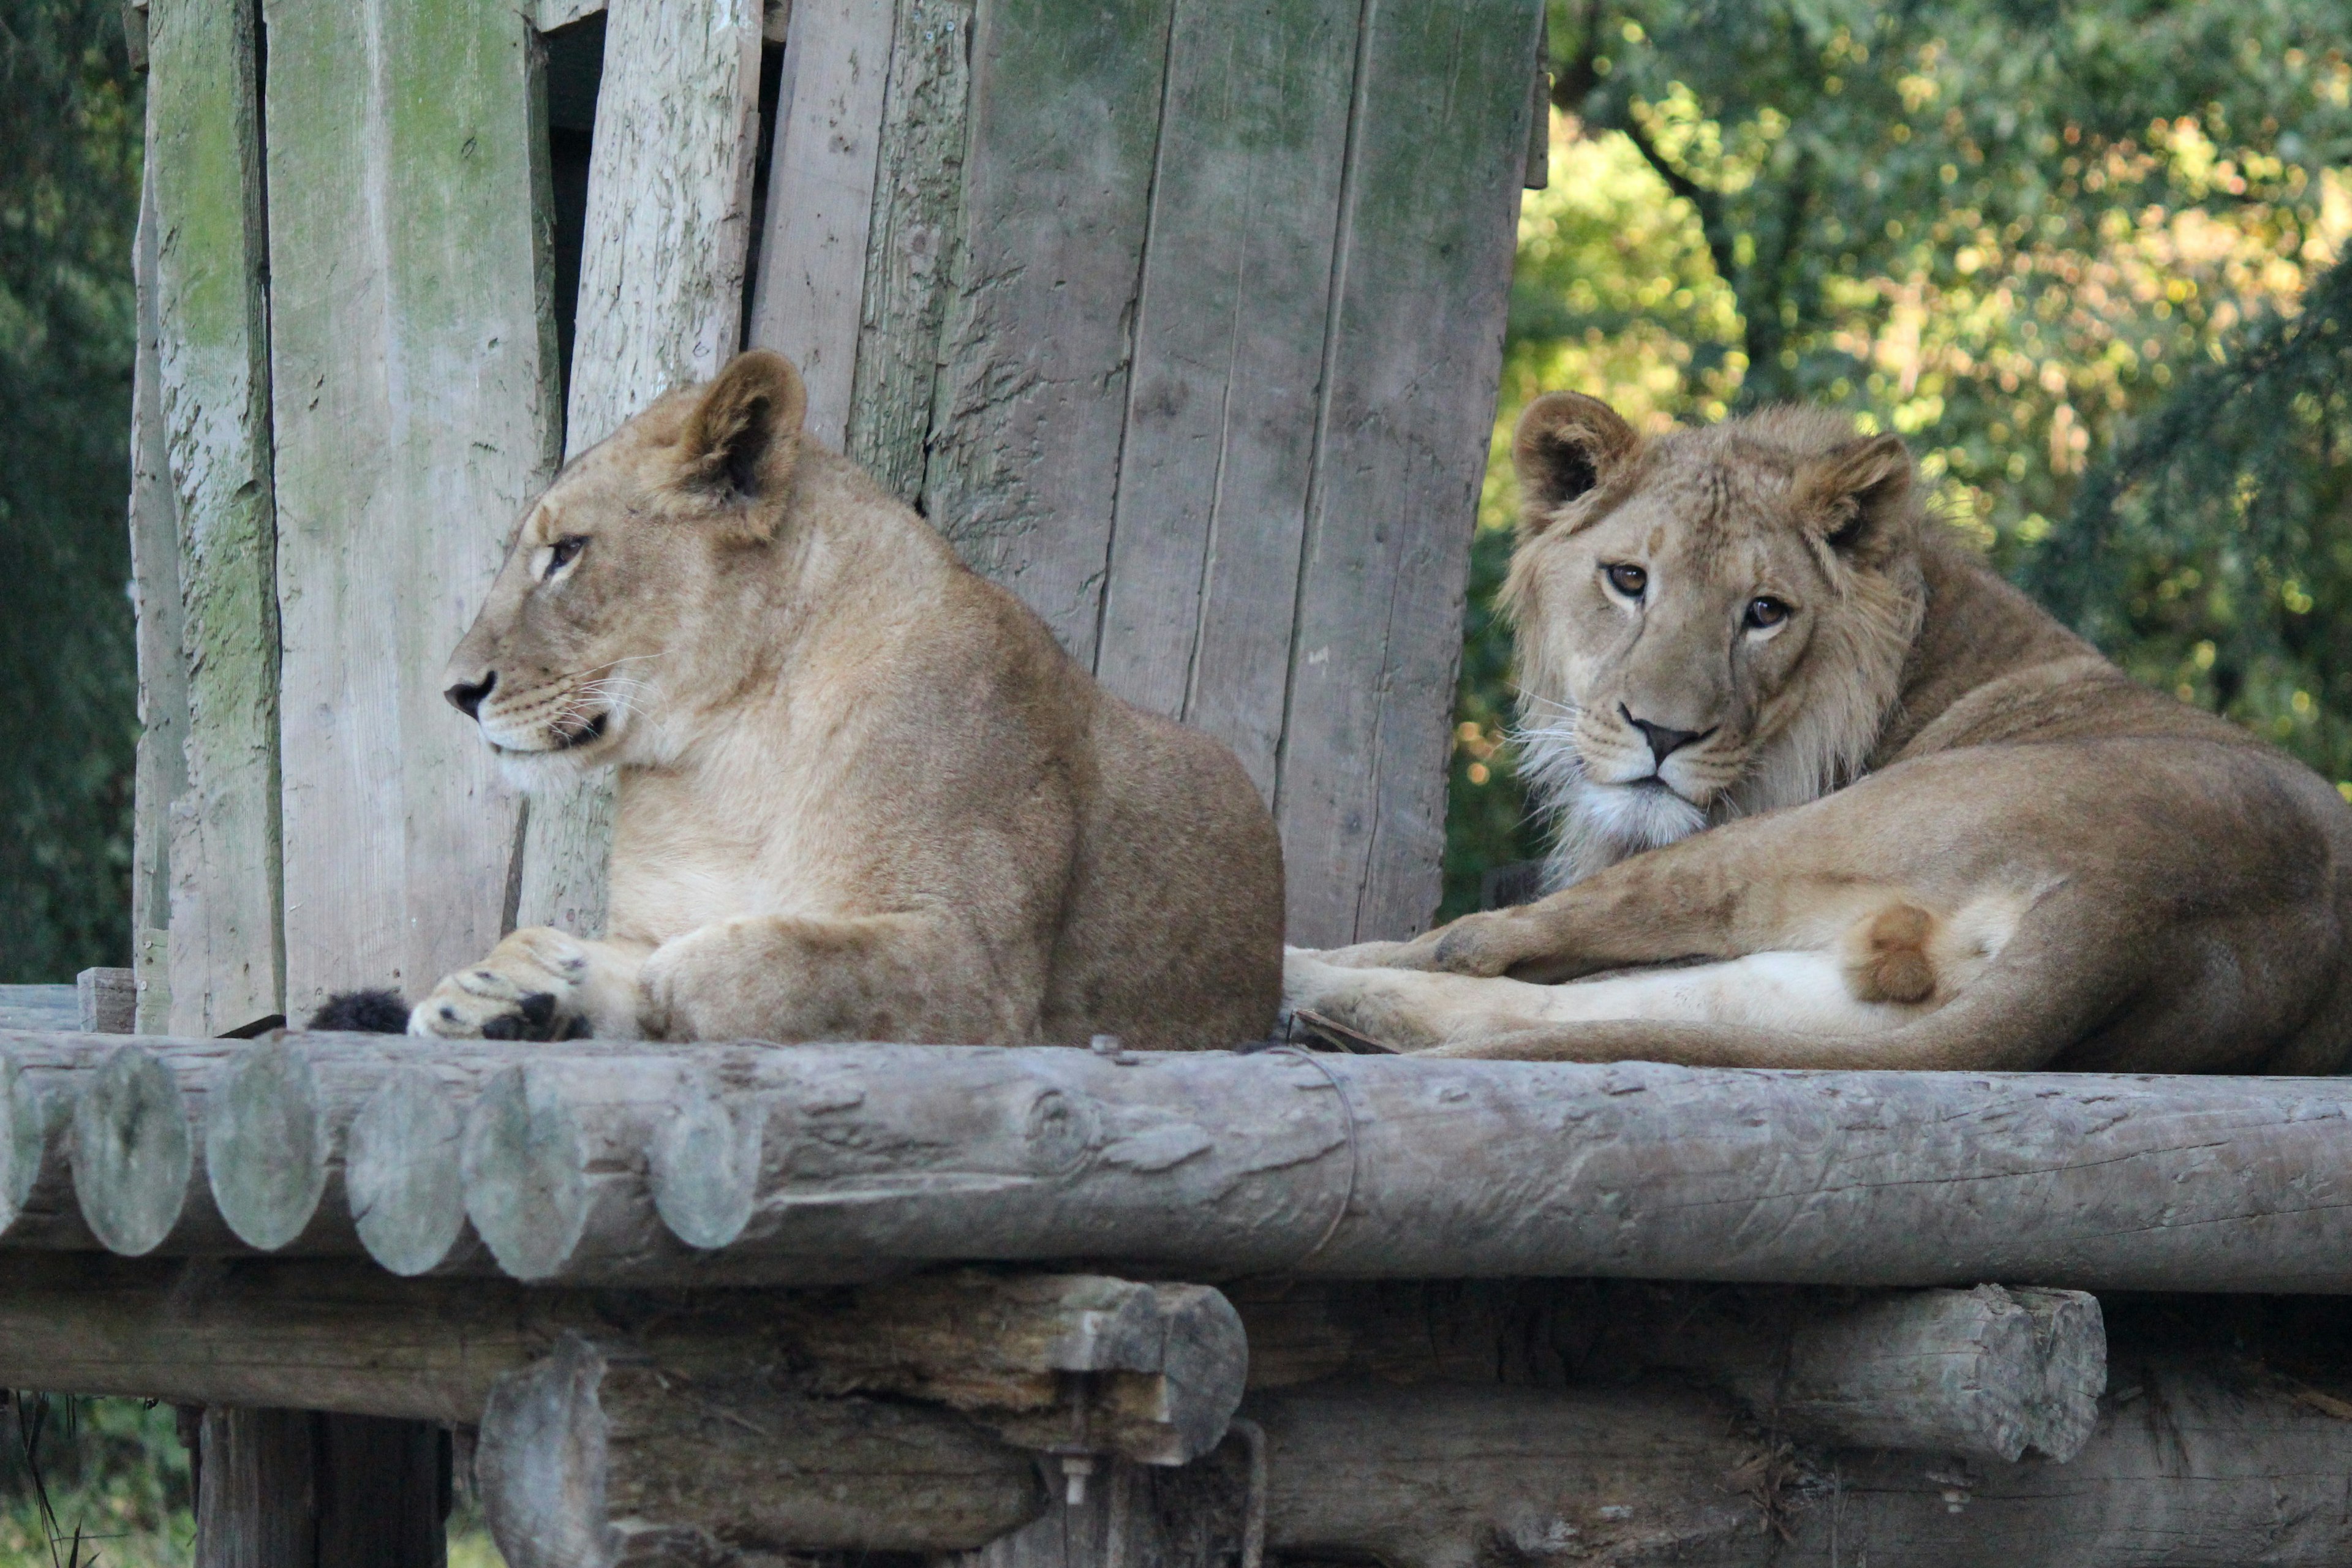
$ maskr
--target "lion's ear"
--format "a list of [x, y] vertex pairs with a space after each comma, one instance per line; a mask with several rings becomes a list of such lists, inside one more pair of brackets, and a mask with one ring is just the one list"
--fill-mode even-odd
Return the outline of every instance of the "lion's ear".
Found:
[[1791, 501], [1803, 525], [1839, 553], [1872, 565], [1883, 563], [1916, 534], [1916, 520], [1912, 500], [1914, 463], [1903, 441], [1891, 433], [1850, 441], [1809, 458], [1800, 465], [1791, 485]]
[[1524, 410], [1516, 428], [1512, 456], [1523, 499], [1521, 532], [1531, 535], [1541, 532], [1554, 519], [1559, 508], [1580, 498], [1611, 477], [1637, 450], [1641, 440], [1630, 425], [1604, 403], [1581, 394], [1553, 392], [1538, 398]]
[[742, 531], [751, 539], [769, 538], [781, 516], [781, 504], [799, 456], [807, 396], [802, 378], [789, 360], [770, 351], [755, 350], [738, 354], [708, 387], [682, 426], [677, 447], [678, 485], [741, 512]]

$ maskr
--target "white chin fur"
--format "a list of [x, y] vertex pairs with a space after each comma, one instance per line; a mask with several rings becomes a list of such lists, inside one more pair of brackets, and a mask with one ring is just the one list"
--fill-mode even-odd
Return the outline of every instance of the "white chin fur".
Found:
[[509, 785], [528, 795], [539, 795], [572, 782], [609, 763], [610, 758], [587, 759], [572, 751], [522, 752], [499, 749], [495, 752], [501, 774]]
[[1706, 812], [1669, 788], [1656, 784], [1615, 784], [1586, 780], [1570, 808], [1584, 818], [1590, 831], [1631, 854], [1676, 842], [1708, 826]]

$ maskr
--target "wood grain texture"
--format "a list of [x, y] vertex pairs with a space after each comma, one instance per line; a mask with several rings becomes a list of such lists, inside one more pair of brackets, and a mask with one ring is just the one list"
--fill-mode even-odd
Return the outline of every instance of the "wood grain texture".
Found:
[[211, 1408], [203, 1415], [195, 1568], [441, 1568], [446, 1558], [444, 1521], [448, 1509], [447, 1434], [431, 1426], [293, 1409]]
[[[2344, 1079], [1780, 1071], [1170, 1052], [1119, 1061], [1068, 1049], [865, 1046], [538, 1046], [296, 1036], [326, 1093], [333, 1148], [344, 1116], [412, 1065], [480, 1086], [523, 1064], [500, 1104], [467, 1110], [466, 1209], [505, 1235], [508, 1268], [585, 1283], [843, 1283], [929, 1263], [1119, 1258], [1195, 1278], [1267, 1270], [1342, 1278], [1604, 1277], [1892, 1287], [2004, 1282], [2079, 1289], [2352, 1293], [2352, 1094]], [[0, 1034], [21, 1090], [54, 1109], [9, 1247], [88, 1247], [57, 1122], [122, 1053], [146, 1053], [177, 1084], [188, 1129], [210, 1125], [206, 1098], [245, 1044]], [[690, 1248], [669, 1229], [652, 1189], [651, 1152], [696, 1079], [724, 1086], [729, 1114], [758, 1121], [758, 1160], [740, 1231], [717, 1249]], [[196, 1151], [176, 1223], [157, 1250], [237, 1250]], [[169, 1134], [161, 1113], [121, 1121], [125, 1148]], [[305, 1231], [301, 1244], [357, 1255], [359, 1243], [341, 1229]]]
[[[757, 125], [761, 13], [756, 0], [616, 0], [606, 8], [605, 68], [597, 102], [564, 449], [568, 457], [593, 446], [673, 386], [713, 376], [739, 346]], [[531, 801], [524, 837], [516, 925], [551, 925], [587, 937], [604, 934], [614, 805], [612, 780], [600, 775], [548, 792]]]
[[843, 449], [901, 500], [919, 506], [948, 294], [950, 252], [961, 208], [968, 126], [972, 0], [898, 0], [889, 81], [885, 94], [866, 261], [856, 362]]
[[1265, 795], [1274, 793], [1302, 530], [1315, 450], [1317, 404], [1354, 77], [1359, 0], [1178, 0], [1118, 492], [1097, 675], [1114, 691], [1143, 707], [1200, 726], [1232, 745]]
[[1076, 6], [1048, 0], [1003, 0], [980, 8], [975, 26], [965, 209], [933, 407], [924, 511], [971, 563], [1023, 596], [1082, 666], [1095, 661], [1127, 395], [1134, 308], [1142, 267], [1173, 0], [1113, 0]]
[[157, 370], [178, 530], [179, 629], [188, 713], [184, 740], [185, 783], [172, 809], [172, 1026], [184, 1033], [212, 1035], [283, 1010], [278, 795], [278, 608], [276, 582], [263, 180], [252, 0], [164, 0], [150, 12], [149, 112], [156, 228]]
[[137, 1028], [147, 1033], [168, 1032], [172, 805], [186, 789], [187, 675], [183, 652], [176, 510], [161, 384], [157, 216], [154, 200], [155, 159], [146, 159], [133, 262], [138, 319], [131, 447], [133, 468], [129, 519], [138, 677], [139, 738], [134, 765], [131, 894], [133, 963], [140, 988]]
[[474, 731], [440, 698], [442, 666], [487, 591], [519, 509], [553, 470], [556, 361], [535, 155], [532, 40], [524, 17], [500, 0], [422, 7], [388, 0], [268, 0], [273, 370], [278, 393], [279, 595], [284, 607], [289, 1012], [305, 1016], [331, 992], [371, 984], [412, 991], [485, 951], [499, 938], [520, 805]]
[[1371, 0], [1359, 58], [1356, 112], [1327, 351], [1318, 455], [1300, 574], [1276, 804], [1288, 871], [1290, 942], [1319, 947], [1413, 933], [1428, 924], [1439, 896], [1449, 721], [1458, 663], [1467, 552], [1492, 426], [1540, 7], [1526, 0], [1474, 0], [1448, 7]]
[[874, 0], [797, 0], [793, 11], [783, 68], [787, 78], [780, 104], [749, 342], [787, 354], [799, 369], [809, 395], [804, 429], [828, 447], [841, 448], [847, 426], [863, 303], [886, 88], [890, 77], [896, 5]]

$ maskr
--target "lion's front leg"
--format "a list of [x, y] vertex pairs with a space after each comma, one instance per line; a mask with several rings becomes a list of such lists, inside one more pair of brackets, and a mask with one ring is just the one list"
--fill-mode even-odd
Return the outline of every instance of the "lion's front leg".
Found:
[[632, 944], [583, 940], [549, 927], [531, 927], [510, 932], [479, 963], [446, 975], [411, 1013], [408, 1028], [414, 1036], [553, 1041], [582, 1037], [632, 1038], [640, 1037], [637, 975], [646, 950]]
[[751, 915], [711, 922], [665, 943], [647, 959], [641, 974], [642, 1013], [649, 1034], [668, 1040], [756, 1038], [785, 1043], [859, 1039], [931, 1043], [1015, 1044], [1034, 1041], [1045, 992], [1044, 955], [985, 947], [956, 922], [929, 915], [890, 914], [828, 919]]

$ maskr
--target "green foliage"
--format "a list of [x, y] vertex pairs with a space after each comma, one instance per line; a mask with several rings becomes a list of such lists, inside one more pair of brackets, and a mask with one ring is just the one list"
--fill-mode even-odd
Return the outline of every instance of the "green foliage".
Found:
[[2352, 273], [2348, 259], [2316, 279], [2294, 313], [2269, 312], [2239, 333], [2221, 363], [2200, 368], [2157, 416], [2139, 427], [2083, 485], [2067, 524], [2025, 563], [2023, 584], [2102, 646], [2116, 652], [2136, 677], [2245, 722], [2339, 781], [2352, 779]]
[[0, 1568], [156, 1568], [188, 1562], [193, 1540], [189, 1468], [171, 1407], [126, 1399], [84, 1399], [25, 1394], [0, 1406], [7, 1426], [0, 1434]]
[[126, 62], [118, 0], [14, 0], [0, 37], [0, 554], [9, 564], [0, 593], [0, 982], [57, 982], [90, 964], [129, 963], [128, 890], [131, 783], [136, 721], [127, 533], [128, 431], [135, 329], [131, 274], [141, 154], [140, 92]]
[[[2351, 232], [2352, 5], [2269, 0], [2084, 0], [2052, 6], [1963, 0], [1890, 6], [1838, 0], [1549, 0], [1557, 105], [1551, 186], [1526, 206], [1496, 441], [1536, 391], [1565, 385], [1600, 395], [1646, 428], [1790, 398], [1849, 408], [1863, 426], [1903, 433], [1948, 516], [2139, 675], [2252, 722], [2340, 780], [2352, 773], [2352, 691], [2339, 710], [2333, 626], [2352, 622], [2352, 578], [2326, 524], [2342, 510], [2340, 416], [2311, 380], [2244, 404], [2271, 424], [2235, 469], [2223, 435], [2191, 461], [2143, 451], [2103, 525], [2076, 496], [2093, 462], [2168, 406], [2180, 454], [2216, 363], [2252, 365], [2284, 331], [2308, 276], [2332, 262]], [[1482, 762], [1490, 782], [1472, 786], [1457, 754], [1444, 913], [1474, 906], [1480, 873], [1533, 841], [1495, 826], [1515, 791], [1506, 752]], [[1459, 718], [1486, 738], [1508, 693], [1496, 624], [1474, 612]], [[1494, 472], [1482, 525], [1507, 524], [1508, 478]]]

